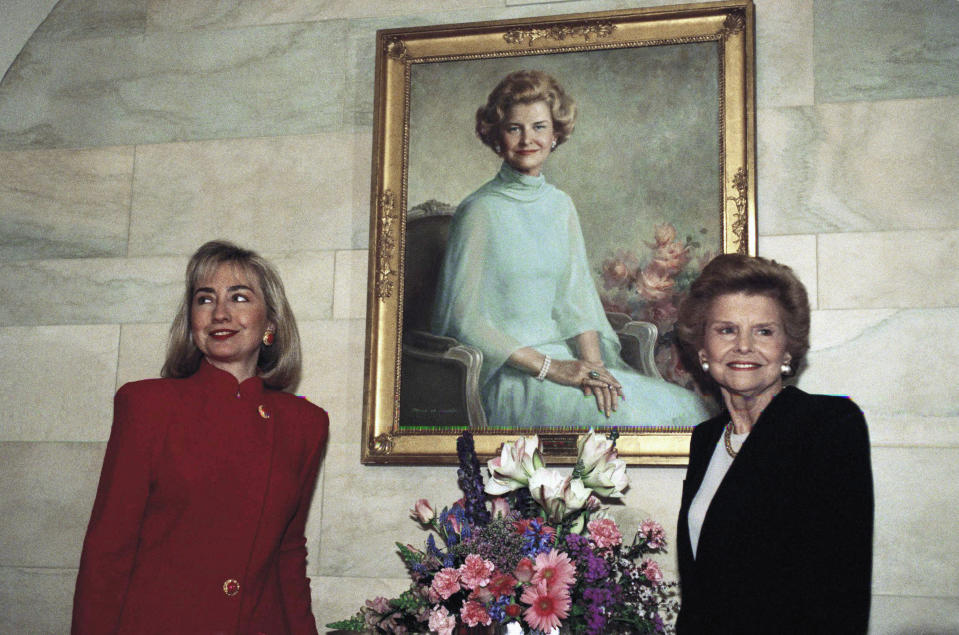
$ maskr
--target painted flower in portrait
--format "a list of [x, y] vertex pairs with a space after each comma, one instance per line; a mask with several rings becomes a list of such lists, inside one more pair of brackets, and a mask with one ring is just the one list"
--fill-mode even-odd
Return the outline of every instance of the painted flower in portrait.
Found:
[[[627, 314], [634, 320], [650, 322], [656, 325], [659, 333], [655, 353], [656, 364], [662, 376], [669, 381], [690, 388], [694, 387], [693, 377], [682, 367], [676, 341], [675, 326], [678, 314], [678, 307], [687, 294], [690, 285], [714, 255], [712, 251], [704, 249], [691, 233], [683, 237], [673, 223], [665, 222], [653, 226], [650, 238], [642, 241], [637, 249], [616, 249], [599, 267], [597, 285], [605, 311]], [[699, 233], [704, 234], [707, 230], [700, 228]]]
[[605, 289], [613, 289], [628, 283], [636, 274], [639, 269], [639, 262], [635, 255], [629, 252], [619, 250], [613, 256], [604, 261], [601, 273]]
[[655, 259], [640, 271], [636, 284], [639, 293], [647, 302], [660, 302], [672, 298], [676, 284], [675, 279], [663, 262]]
[[660, 247], [674, 242], [677, 236], [676, 228], [669, 222], [654, 226], [654, 243], [651, 244], [652, 247]]

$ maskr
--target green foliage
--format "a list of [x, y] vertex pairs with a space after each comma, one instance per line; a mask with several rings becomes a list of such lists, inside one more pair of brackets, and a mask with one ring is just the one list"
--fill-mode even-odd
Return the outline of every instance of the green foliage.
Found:
[[362, 616], [359, 614], [349, 619], [342, 620], [326, 624], [326, 628], [330, 629], [348, 631], [361, 632], [366, 630], [366, 625]]
[[423, 553], [399, 542], [395, 543], [399, 551], [401, 558], [408, 567], [417, 564], [421, 564], [426, 560], [426, 555]]
[[411, 589], [409, 589], [401, 594], [398, 598], [393, 599], [389, 601], [390, 605], [398, 609], [401, 609], [408, 613], [414, 613], [418, 610], [430, 606], [425, 597]]

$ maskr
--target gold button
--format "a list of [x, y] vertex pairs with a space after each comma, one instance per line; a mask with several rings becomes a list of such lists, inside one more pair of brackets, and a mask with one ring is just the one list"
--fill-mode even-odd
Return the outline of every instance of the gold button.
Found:
[[238, 594], [240, 589], [240, 585], [238, 581], [234, 579], [227, 579], [223, 585], [223, 591], [227, 596], [232, 597]]
[[268, 419], [272, 416], [270, 414], [263, 405], [259, 405], [258, 408], [259, 415], [264, 419]]

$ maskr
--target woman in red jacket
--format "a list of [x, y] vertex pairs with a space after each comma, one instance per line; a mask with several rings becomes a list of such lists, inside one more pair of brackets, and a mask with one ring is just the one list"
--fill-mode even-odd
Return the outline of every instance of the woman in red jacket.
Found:
[[74, 601], [73, 633], [282, 634], [316, 633], [306, 572], [305, 525], [319, 465], [328, 434], [328, 418], [323, 409], [283, 391], [297, 383], [300, 369], [300, 343], [295, 321], [278, 274], [270, 264], [255, 253], [222, 241], [205, 243], [192, 257], [186, 271], [186, 292], [171, 329], [163, 378], [128, 383], [117, 391], [112, 431], [84, 544]]

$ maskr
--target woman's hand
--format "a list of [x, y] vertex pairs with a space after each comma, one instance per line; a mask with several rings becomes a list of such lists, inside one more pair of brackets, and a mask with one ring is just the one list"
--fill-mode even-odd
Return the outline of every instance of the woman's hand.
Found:
[[[622, 386], [606, 368], [602, 361], [590, 361], [590, 359], [601, 359], [595, 330], [578, 336], [580, 353], [590, 354], [590, 358], [569, 360], [551, 359], [545, 379], [559, 384], [579, 388], [585, 396], [595, 398], [598, 410], [607, 417], [617, 409], [619, 399], [624, 398]], [[545, 362], [545, 356], [531, 347], [523, 347], [513, 352], [508, 360], [508, 364], [536, 377], [541, 371]]]
[[593, 362], [582, 360], [553, 360], [548, 373], [546, 379], [563, 385], [579, 387], [586, 396], [591, 396], [595, 398], [598, 410], [608, 417], [617, 409], [619, 399], [623, 397], [622, 385], [618, 381], [601, 362]]

